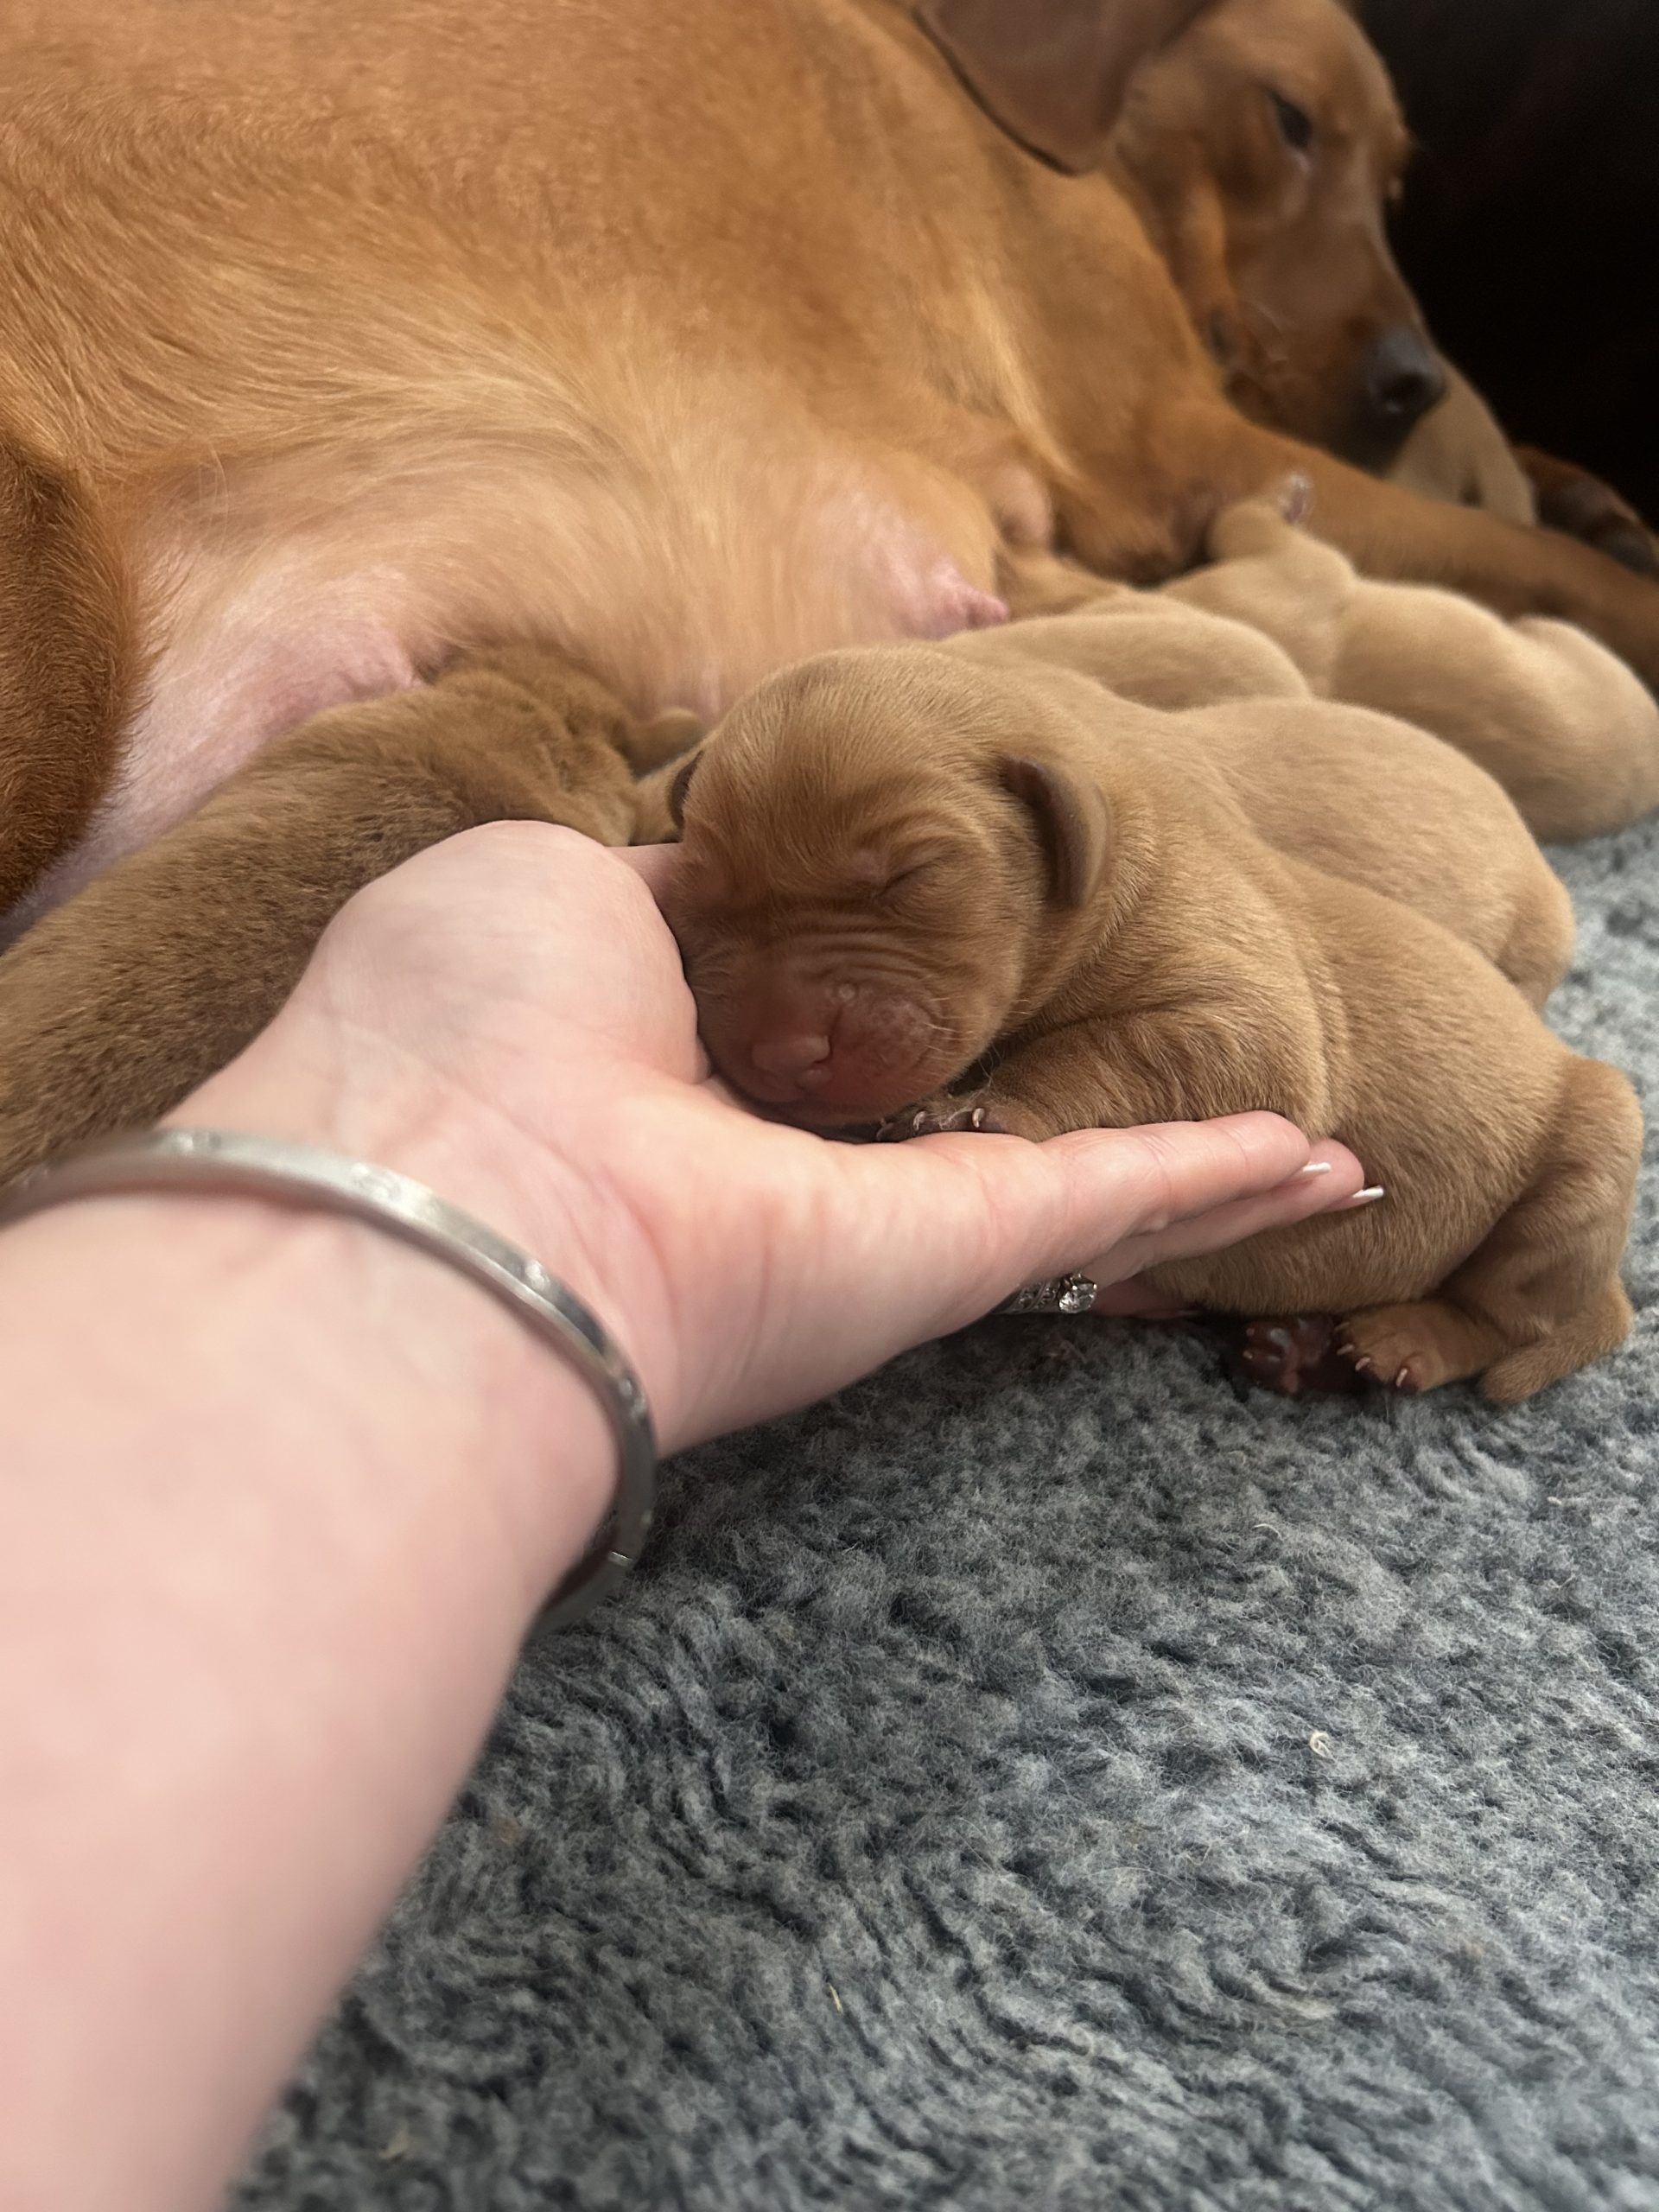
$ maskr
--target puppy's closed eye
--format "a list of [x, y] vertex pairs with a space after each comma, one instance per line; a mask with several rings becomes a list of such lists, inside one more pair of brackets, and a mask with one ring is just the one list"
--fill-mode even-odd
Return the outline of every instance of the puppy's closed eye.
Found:
[[879, 898], [887, 898], [919, 886], [936, 872], [938, 862], [935, 855], [906, 863], [892, 870], [877, 888], [875, 895]]
[[855, 850], [849, 859], [849, 890], [879, 904], [923, 884], [938, 873], [940, 862], [947, 857], [944, 849], [934, 846], [887, 848], [868, 844]]

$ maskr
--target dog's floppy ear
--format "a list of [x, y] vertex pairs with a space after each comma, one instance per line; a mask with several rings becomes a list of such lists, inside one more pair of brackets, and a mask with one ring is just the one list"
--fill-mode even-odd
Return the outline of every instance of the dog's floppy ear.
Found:
[[1133, 72], [1141, 60], [1180, 33], [1212, 0], [917, 0], [914, 16], [981, 105], [1010, 136], [1064, 171], [1077, 175], [1099, 166]]
[[1079, 908], [1087, 905], [1098, 887], [1106, 864], [1109, 823], [1106, 799], [1096, 786], [1052, 764], [1021, 756], [1007, 756], [1000, 764], [1000, 779], [1004, 789], [1027, 806], [1033, 814], [1049, 872], [1052, 893], [1058, 904]]

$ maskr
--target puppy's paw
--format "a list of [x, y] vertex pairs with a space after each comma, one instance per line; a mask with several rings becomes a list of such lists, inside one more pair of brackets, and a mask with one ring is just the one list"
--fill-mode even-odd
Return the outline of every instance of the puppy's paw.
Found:
[[1341, 1355], [1337, 1340], [1338, 1323], [1330, 1316], [1260, 1319], [1243, 1325], [1243, 1339], [1235, 1354], [1236, 1371], [1243, 1381], [1290, 1398], [1327, 1394], [1353, 1394], [1364, 1384], [1353, 1363]]
[[1265, 494], [1224, 507], [1213, 521], [1207, 537], [1211, 560], [1218, 563], [1275, 556], [1284, 550], [1290, 533], [1305, 518], [1312, 505], [1312, 486], [1307, 477], [1293, 475]]
[[990, 1109], [982, 1104], [967, 1103], [948, 1097], [936, 1098], [892, 1117], [877, 1128], [876, 1141], [899, 1142], [923, 1136], [965, 1133], [1003, 1135], [1010, 1133]]
[[1357, 1375], [1406, 1395], [1416, 1395], [1435, 1388], [1467, 1370], [1448, 1357], [1434, 1306], [1426, 1301], [1378, 1308], [1350, 1316], [1337, 1328], [1337, 1349]]

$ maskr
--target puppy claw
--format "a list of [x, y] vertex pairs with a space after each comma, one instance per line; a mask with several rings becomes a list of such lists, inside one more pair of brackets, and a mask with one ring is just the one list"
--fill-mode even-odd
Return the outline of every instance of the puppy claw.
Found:
[[1314, 487], [1311, 478], [1302, 472], [1296, 472], [1288, 476], [1279, 488], [1276, 503], [1284, 519], [1293, 526], [1303, 524], [1312, 511], [1314, 497]]
[[1007, 1134], [1006, 1128], [988, 1109], [982, 1106], [955, 1107], [944, 1103], [925, 1106], [891, 1118], [876, 1130], [876, 1141], [899, 1142], [923, 1136], [961, 1133]]
[[1421, 1395], [1427, 1384], [1418, 1361], [1420, 1356], [1402, 1342], [1399, 1331], [1392, 1332], [1380, 1341], [1374, 1341], [1370, 1350], [1363, 1351], [1354, 1341], [1347, 1324], [1338, 1338], [1338, 1348], [1357, 1372], [1373, 1383], [1406, 1395]]

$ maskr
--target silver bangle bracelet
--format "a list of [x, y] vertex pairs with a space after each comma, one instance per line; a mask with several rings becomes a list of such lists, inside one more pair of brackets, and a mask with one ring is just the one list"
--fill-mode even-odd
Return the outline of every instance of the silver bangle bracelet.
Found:
[[543, 1606], [532, 1633], [567, 1625], [583, 1616], [620, 1582], [640, 1554], [655, 1503], [656, 1441], [649, 1409], [637, 1373], [594, 1313], [546, 1268], [410, 1177], [300, 1143], [209, 1129], [170, 1128], [81, 1146], [26, 1172], [0, 1191], [0, 1230], [48, 1207], [86, 1197], [134, 1192], [218, 1191], [323, 1209], [370, 1224], [448, 1263], [507, 1306], [565, 1357], [598, 1392], [620, 1450], [620, 1469], [609, 1528]]

